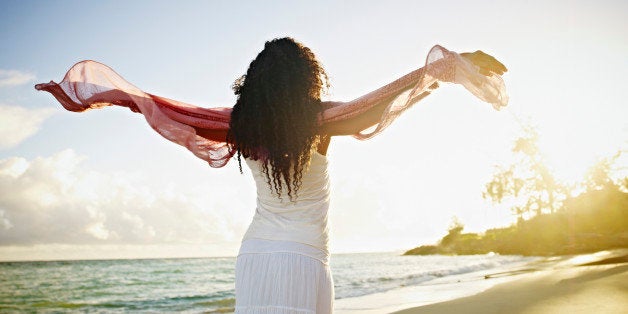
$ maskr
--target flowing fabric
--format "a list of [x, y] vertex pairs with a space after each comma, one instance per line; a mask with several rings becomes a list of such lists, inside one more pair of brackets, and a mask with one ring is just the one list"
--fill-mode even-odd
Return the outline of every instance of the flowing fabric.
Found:
[[[229, 128], [231, 109], [227, 107], [211, 108], [204, 108], [147, 93], [126, 81], [112, 69], [105, 65], [91, 60], [84, 60], [72, 66], [60, 83], [51, 82], [36, 85], [35, 89], [50, 92], [67, 110], [78, 112], [108, 106], [121, 106], [142, 114], [152, 128], [168, 140], [183, 146], [213, 167], [223, 167], [234, 154], [225, 138]], [[319, 118], [319, 124], [347, 120], [359, 115], [384, 102], [389, 102], [379, 121], [375, 126], [354, 135], [355, 138], [363, 140], [373, 137], [382, 131], [406, 110], [429, 94], [440, 81], [460, 84], [478, 98], [493, 105], [497, 110], [506, 105], [508, 100], [503, 79], [495, 74], [488, 76], [481, 74], [478, 67], [468, 60], [456, 53], [437, 45], [430, 50], [424, 66], [378, 89], [352, 101], [346, 102], [322, 102], [324, 110]], [[196, 129], [204, 129], [216, 134], [211, 139], [198, 135]]]

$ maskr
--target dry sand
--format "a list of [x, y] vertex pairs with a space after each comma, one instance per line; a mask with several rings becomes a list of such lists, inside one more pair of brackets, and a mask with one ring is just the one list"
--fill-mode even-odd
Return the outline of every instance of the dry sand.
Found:
[[[621, 250], [580, 256], [568, 259], [557, 259], [532, 270], [527, 274], [518, 276], [516, 280], [500, 284], [479, 294], [445, 302], [427, 305], [404, 310], [395, 313], [399, 314], [428, 313], [523, 313], [527, 314], [546, 313], [593, 313], [597, 314], [608, 313], [628, 313], [628, 255], [625, 250]], [[500, 276], [505, 274], [495, 274]]]

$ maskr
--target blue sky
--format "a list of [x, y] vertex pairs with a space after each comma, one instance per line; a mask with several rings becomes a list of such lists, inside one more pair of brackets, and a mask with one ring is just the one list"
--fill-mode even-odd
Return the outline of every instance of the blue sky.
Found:
[[144, 256], [233, 255], [254, 210], [254, 187], [248, 174], [240, 175], [234, 162], [221, 169], [212, 169], [180, 147], [176, 147], [153, 132], [140, 116], [118, 107], [77, 114], [64, 111], [51, 96], [31, 88], [36, 82], [59, 81], [73, 63], [87, 58], [103, 62], [144, 91], [204, 106], [230, 106], [235, 99], [230, 88], [269, 38], [292, 36], [313, 49], [331, 77], [331, 100], [351, 100], [422, 65], [427, 52], [436, 43], [458, 52], [481, 49], [498, 57], [510, 70], [505, 77], [511, 101], [507, 109], [498, 113], [457, 86], [445, 86], [407, 113], [381, 135], [365, 143], [349, 138], [335, 138], [330, 150], [332, 185], [332, 248], [334, 252], [402, 249], [437, 240], [455, 215], [473, 231], [510, 223], [511, 213], [481, 200], [482, 185], [489, 179], [495, 165], [511, 161], [511, 143], [520, 132], [521, 120], [538, 127], [545, 156], [561, 180], [576, 181], [595, 160], [626, 148], [628, 133], [626, 101], [628, 94], [623, 82], [628, 70], [625, 57], [628, 52], [628, 3], [620, 1], [605, 1], [595, 4], [583, 1], [532, 1], [512, 3], [501, 1], [320, 1], [308, 3], [301, 1], [230, 2], [226, 1], [113, 1], [107, 2], [85, 1], [3, 1], [0, 5], [0, 151], [0, 251], [16, 258], [49, 258], [61, 250], [65, 256]]

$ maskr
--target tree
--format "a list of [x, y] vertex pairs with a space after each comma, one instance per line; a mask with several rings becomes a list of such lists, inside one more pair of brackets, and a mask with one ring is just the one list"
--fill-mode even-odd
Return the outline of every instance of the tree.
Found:
[[524, 135], [516, 139], [512, 151], [516, 157], [516, 162], [506, 167], [497, 167], [497, 171], [486, 185], [482, 198], [489, 199], [494, 203], [506, 202], [512, 204], [510, 208], [520, 221], [535, 215], [540, 215], [544, 213], [554, 213], [566, 196], [567, 189], [557, 181], [545, 162], [537, 144], [538, 140], [538, 133], [533, 127], [524, 127]]
[[596, 190], [600, 190], [610, 186], [620, 188], [623, 184], [625, 187], [628, 182], [628, 177], [622, 179], [625, 182], [620, 182], [616, 184], [613, 179], [610, 175], [616, 162], [620, 157], [622, 153], [620, 150], [616, 154], [610, 157], [601, 158], [598, 162], [587, 171], [585, 178], [584, 185], [587, 191]]
[[441, 247], [446, 247], [454, 243], [459, 237], [461, 233], [464, 228], [464, 226], [457, 217], [454, 217], [450, 226], [448, 230], [448, 234], [443, 237], [440, 242]]

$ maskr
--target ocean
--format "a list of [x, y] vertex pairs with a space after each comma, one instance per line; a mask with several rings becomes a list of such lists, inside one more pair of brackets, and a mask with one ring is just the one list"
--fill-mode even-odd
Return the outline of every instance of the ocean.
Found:
[[[61, 261], [15, 262], [0, 262], [0, 312], [32, 312], [47, 313], [70, 312], [140, 313], [169, 312], [192, 313], [231, 313], [234, 305], [234, 257], [217, 258], [163, 259]], [[337, 300], [363, 296], [411, 286], [428, 286], [433, 282], [440, 282], [449, 277], [454, 278], [483, 271], [506, 269], [530, 262], [533, 258], [517, 256], [483, 255], [463, 256], [401, 256], [398, 252], [382, 253], [337, 254], [331, 256], [331, 265]]]

